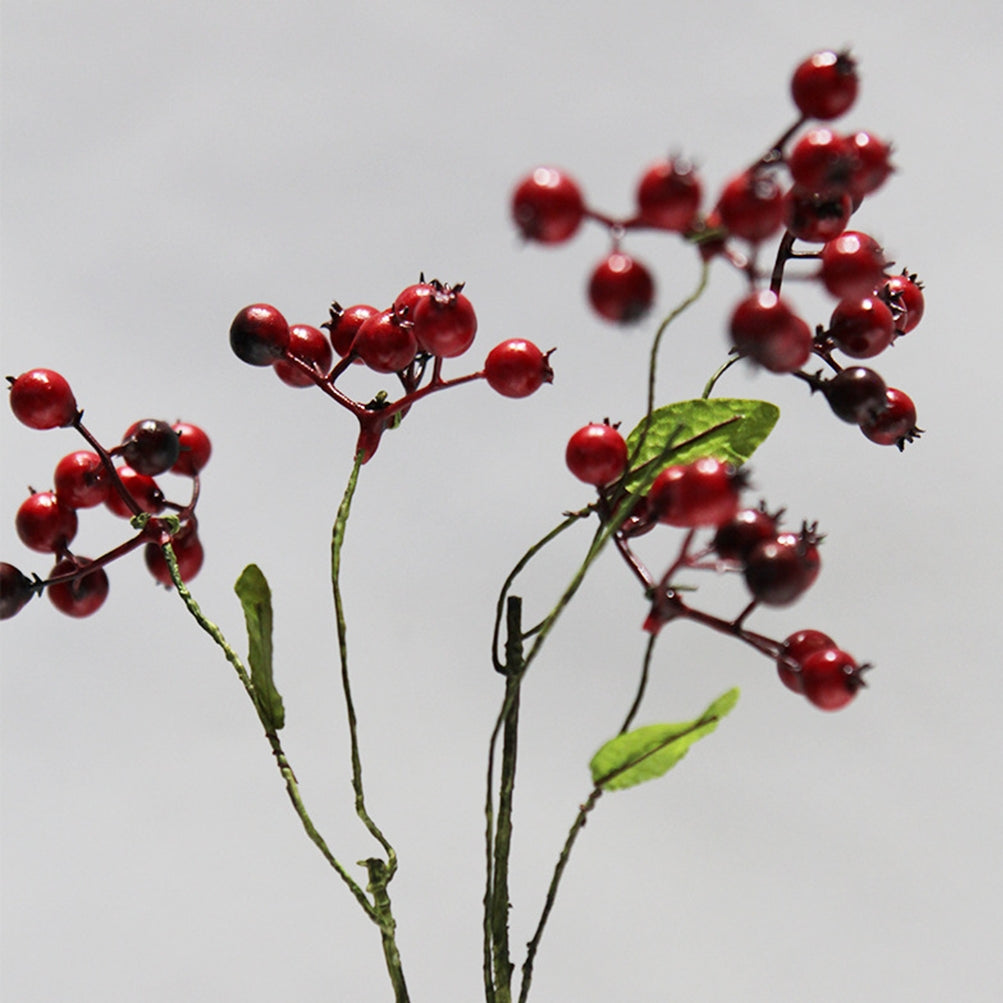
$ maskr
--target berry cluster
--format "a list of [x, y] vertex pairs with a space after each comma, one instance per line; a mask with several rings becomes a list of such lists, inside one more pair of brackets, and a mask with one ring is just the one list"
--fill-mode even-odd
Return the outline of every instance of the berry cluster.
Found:
[[[210, 439], [200, 427], [182, 421], [171, 424], [149, 418], [130, 425], [119, 444], [106, 450], [82, 424], [82, 415], [68, 382], [59, 374], [48, 369], [35, 369], [10, 379], [10, 405], [18, 420], [33, 429], [76, 428], [91, 448], [66, 454], [55, 466], [52, 490], [32, 491], [15, 514], [16, 533], [29, 549], [55, 556], [56, 562], [46, 579], [27, 577], [12, 564], [0, 563], [0, 619], [14, 616], [35, 595], [45, 591], [56, 608], [69, 616], [84, 617], [98, 610], [110, 589], [105, 565], [142, 545], [147, 566], [156, 580], [169, 588], [173, 584], [161, 545], [171, 542], [183, 581], [193, 578], [203, 565], [204, 551], [198, 535], [195, 508], [199, 494], [199, 474], [211, 455]], [[118, 517], [130, 519], [138, 534], [96, 559], [73, 554], [70, 547], [78, 531], [78, 510], [102, 505]], [[192, 479], [191, 498], [185, 505], [169, 501], [154, 478], [169, 471]]]
[[[642, 584], [651, 607], [643, 629], [656, 634], [670, 620], [687, 618], [737, 637], [776, 662], [781, 679], [790, 688], [805, 695], [814, 705], [831, 711], [848, 704], [862, 684], [864, 669], [819, 631], [801, 631], [781, 643], [745, 629], [744, 622], [758, 605], [783, 607], [792, 604], [816, 581], [820, 568], [818, 546], [821, 540], [815, 525], [803, 524], [800, 532], [783, 531], [780, 526], [782, 511], [771, 515], [762, 502], [755, 508], [741, 506], [746, 473], [710, 455], [659, 470], [645, 493], [633, 499], [628, 516], [619, 523], [620, 507], [631, 498], [626, 482], [641, 469], [633, 469], [629, 447], [617, 427], [607, 422], [584, 425], [570, 437], [566, 451], [566, 466], [580, 480], [597, 488], [599, 499], [593, 508], [605, 525], [615, 525], [614, 540], [623, 559]], [[752, 599], [734, 620], [724, 620], [686, 604], [673, 578], [682, 568], [740, 572]], [[677, 557], [660, 577], [652, 574], [631, 547], [630, 541], [661, 524], [688, 530]], [[704, 549], [693, 549], [697, 530], [711, 530], [714, 534]]]
[[[527, 340], [516, 338], [503, 341], [489, 352], [483, 370], [446, 381], [441, 374], [443, 360], [460, 356], [472, 346], [477, 329], [476, 313], [461, 284], [452, 286], [422, 277], [399, 293], [391, 305], [381, 310], [363, 303], [344, 308], [336, 301], [329, 308], [329, 319], [318, 327], [289, 324], [275, 307], [259, 303], [240, 310], [230, 328], [230, 344], [237, 357], [252, 365], [273, 367], [281, 380], [293, 387], [317, 386], [358, 418], [360, 431], [356, 449], [365, 463], [374, 453], [385, 430], [396, 426], [417, 400], [434, 392], [483, 377], [501, 395], [517, 398], [528, 396], [553, 379], [548, 355]], [[379, 374], [396, 375], [404, 392], [392, 402], [384, 390], [365, 403], [350, 398], [335, 383], [356, 362]]]
[[[675, 232], [696, 246], [705, 261], [720, 257], [747, 274], [750, 290], [732, 311], [729, 328], [733, 359], [743, 357], [774, 373], [793, 374], [824, 395], [836, 416], [857, 425], [875, 443], [903, 446], [919, 435], [914, 404], [903, 391], [887, 386], [874, 370], [856, 365], [846, 369], [832, 356], [835, 350], [854, 360], [870, 359], [917, 326], [924, 311], [922, 284], [908, 269], [891, 276], [883, 250], [870, 235], [846, 229], [853, 213], [893, 173], [890, 145], [870, 132], [837, 133], [822, 123], [801, 131], [814, 120], [826, 124], [851, 108], [859, 88], [856, 65], [849, 53], [818, 52], [795, 68], [790, 89], [799, 117], [758, 160], [729, 179], [711, 210], [701, 212], [702, 184], [693, 164], [679, 156], [657, 161], [644, 172], [636, 188], [636, 214], [619, 220], [588, 207], [579, 185], [563, 171], [540, 166], [518, 184], [512, 196], [512, 217], [525, 239], [545, 244], [562, 243], [574, 235], [585, 218], [609, 228], [612, 249], [593, 271], [588, 284], [589, 301], [601, 318], [625, 324], [643, 317], [654, 302], [655, 284], [649, 268], [621, 248], [626, 233], [643, 228]], [[781, 292], [788, 261], [818, 260], [817, 272], [801, 277], [818, 281], [838, 301], [826, 326], [810, 327]], [[764, 271], [758, 264], [763, 241], [780, 235], [772, 269]], [[834, 374], [829, 379], [804, 369], [814, 355]]]

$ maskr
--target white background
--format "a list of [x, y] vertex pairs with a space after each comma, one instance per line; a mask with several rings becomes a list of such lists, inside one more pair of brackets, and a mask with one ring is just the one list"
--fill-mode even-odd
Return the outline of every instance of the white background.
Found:
[[[560, 250], [520, 247], [506, 213], [511, 185], [537, 162], [566, 166], [598, 208], [625, 215], [643, 167], [672, 149], [699, 160], [709, 203], [728, 176], [754, 159], [790, 121], [789, 72], [814, 49], [853, 44], [863, 82], [858, 104], [842, 123], [894, 139], [899, 173], [854, 219], [927, 282], [927, 318], [874, 367], [916, 399], [925, 436], [903, 454], [872, 445], [794, 380], [733, 370], [720, 392], [775, 399], [782, 423], [751, 465], [757, 492], [826, 530], [821, 579], [795, 608], [757, 613], [751, 625], [776, 637], [812, 625], [876, 666], [870, 689], [843, 713], [824, 715], [783, 689], [766, 659], [687, 623], [666, 630], [642, 723], [690, 717], [732, 684], [744, 690], [737, 711], [666, 780], [602, 800], [577, 846], [537, 962], [536, 1000], [990, 1001], [1002, 992], [999, 590], [999, 253], [998, 8], [982, 3], [887, 5], [603, 4], [159, 3], [3, 3], [3, 374], [50, 366], [66, 374], [94, 432], [110, 445], [139, 417], [182, 418], [205, 426], [215, 444], [199, 511], [207, 558], [193, 591], [241, 650], [243, 621], [230, 586], [246, 562], [259, 562], [275, 590], [277, 675], [287, 706], [286, 746], [318, 825], [346, 866], [375, 851], [353, 816], [327, 576], [327, 539], [354, 445], [353, 420], [317, 391], [291, 389], [231, 356], [226, 329], [243, 304], [272, 301], [292, 322], [322, 322], [330, 299], [385, 305], [420, 272], [466, 283], [481, 323], [476, 347], [446, 373], [479, 369], [489, 346], [514, 335], [556, 347], [556, 384], [519, 403], [476, 383], [422, 402], [364, 470], [346, 547], [346, 604], [370, 809], [399, 848], [402, 868], [392, 887], [413, 1000], [479, 998], [484, 751], [502, 688], [487, 659], [493, 597], [519, 553], [589, 495], [563, 468], [563, 443], [579, 425], [608, 416], [632, 426], [643, 408], [644, 362], [655, 320], [623, 332], [589, 314], [582, 288], [608, 237], [592, 226]], [[77, 623], [38, 600], [3, 626], [3, 1000], [17, 1001], [389, 1000], [377, 934], [298, 828], [252, 710], [228, 666], [135, 556], [110, 568], [111, 595], [99, 614]], [[512, 939], [517, 949], [531, 934], [557, 852], [589, 784], [586, 763], [629, 706], [642, 654], [644, 603], [624, 566], [607, 554], [527, 681], [514, 848]], [[726, 351], [724, 324], [743, 280], [719, 264], [706, 297], [670, 335], [659, 376], [660, 401], [696, 396]], [[29, 571], [48, 568], [17, 541], [12, 519], [28, 484], [43, 490], [74, 434], [30, 430], [3, 419], [2, 557]], [[672, 236], [632, 235], [627, 244], [657, 272], [662, 314], [696, 283], [695, 254]], [[569, 576], [588, 534], [584, 528], [526, 579], [527, 617], [543, 614]], [[121, 541], [125, 525], [103, 511], [83, 511], [76, 548], [91, 556]], [[705, 581], [699, 602], [729, 616], [745, 601], [740, 582]], [[831, 302], [800, 286], [790, 292], [812, 324], [826, 321]], [[360, 397], [386, 383], [353, 372]], [[647, 551], [668, 562], [673, 539]]]

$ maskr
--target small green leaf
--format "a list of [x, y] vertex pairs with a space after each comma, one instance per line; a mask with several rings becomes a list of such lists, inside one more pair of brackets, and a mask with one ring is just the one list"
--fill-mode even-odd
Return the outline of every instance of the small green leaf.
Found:
[[272, 611], [270, 589], [264, 575], [256, 565], [252, 564], [246, 567], [235, 584], [234, 589], [241, 603], [245, 616], [249, 641], [249, 662], [259, 718], [269, 732], [277, 731], [284, 726], [284, 708], [282, 699], [274, 684], [272, 670]]
[[[770, 433], [779, 418], [779, 409], [770, 402], [727, 398], [712, 398], [677, 402], [658, 409], [652, 413], [646, 436], [634, 464], [634, 470], [664, 453], [664, 465], [688, 463], [708, 455], [740, 467]], [[643, 420], [627, 436], [627, 446], [632, 456], [646, 427]], [[627, 480], [628, 491], [635, 488], [644, 476], [635, 474]], [[666, 454], [671, 441], [677, 446]]]
[[734, 688], [712, 702], [700, 717], [688, 722], [650, 725], [619, 735], [602, 746], [592, 759], [590, 766], [593, 783], [609, 791], [627, 788], [663, 775], [680, 761], [694, 742], [715, 730], [719, 720], [732, 710], [738, 700], [739, 690]]

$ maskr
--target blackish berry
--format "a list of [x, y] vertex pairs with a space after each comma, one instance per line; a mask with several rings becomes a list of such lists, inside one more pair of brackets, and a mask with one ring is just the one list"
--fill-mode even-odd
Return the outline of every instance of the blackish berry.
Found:
[[585, 214], [585, 207], [581, 191], [575, 181], [559, 170], [540, 166], [534, 170], [531, 175], [520, 182], [512, 196], [512, 217], [524, 238], [546, 244], [560, 243], [568, 239], [577, 231]]
[[59, 373], [46, 369], [33, 369], [10, 381], [10, 406], [17, 419], [26, 426], [41, 430], [71, 425], [74, 421], [78, 410], [74, 396], [68, 383]]
[[770, 515], [763, 508], [750, 509], [738, 511], [733, 518], [719, 527], [713, 539], [713, 547], [720, 559], [743, 562], [759, 543], [775, 538], [777, 534], [778, 515]]
[[507, 340], [497, 345], [489, 352], [485, 364], [484, 372], [487, 382], [495, 391], [504, 396], [518, 398], [529, 396], [544, 384], [553, 381], [553, 371], [549, 364], [549, 353], [544, 354], [533, 342], [517, 338]]
[[146, 419], [133, 424], [126, 432], [121, 445], [117, 451], [131, 468], [137, 472], [152, 477], [171, 469], [181, 453], [178, 433], [166, 422], [152, 419]]
[[9, 563], [3, 562], [0, 566], [0, 619], [8, 619], [17, 614], [35, 594], [34, 583], [21, 573], [19, 569]]
[[266, 304], [255, 304], [242, 309], [233, 320], [230, 330], [230, 342], [232, 350], [243, 362], [258, 366], [268, 366], [281, 357], [289, 342], [289, 326], [282, 314], [273, 306]]
[[852, 367], [844, 369], [822, 384], [821, 389], [831, 409], [841, 420], [858, 425], [880, 413], [886, 406], [886, 384], [879, 374], [866, 367]]
[[746, 584], [754, 597], [767, 605], [782, 606], [794, 602], [817, 578], [821, 566], [814, 533], [806, 529], [799, 534], [786, 533], [759, 544], [749, 554], [744, 571]]

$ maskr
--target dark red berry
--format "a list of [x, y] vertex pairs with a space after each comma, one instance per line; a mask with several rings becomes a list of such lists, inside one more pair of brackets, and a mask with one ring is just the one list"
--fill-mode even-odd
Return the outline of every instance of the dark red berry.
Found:
[[779, 677], [786, 687], [797, 693], [804, 693], [801, 670], [802, 664], [810, 654], [824, 649], [835, 648], [835, 644], [830, 637], [822, 632], [811, 629], [805, 629], [796, 632], [785, 639], [776, 663]]
[[536, 345], [527, 340], [515, 338], [507, 340], [495, 346], [487, 356], [484, 371], [488, 384], [501, 395], [514, 398], [522, 398], [532, 394], [544, 384], [553, 381], [553, 371], [549, 364], [549, 353], [544, 354]]
[[[377, 308], [364, 304], [359, 304], [343, 309], [336, 301], [330, 308], [330, 320], [321, 326], [327, 328], [332, 346], [341, 358], [348, 355], [355, 337], [363, 322], [380, 313]], [[360, 358], [357, 362], [362, 363]]]
[[[116, 470], [118, 477], [141, 511], [156, 514], [164, 508], [164, 497], [158, 486], [152, 477], [139, 473], [127, 465], [120, 465]], [[124, 518], [131, 518], [133, 514], [112, 483], [109, 489], [106, 505], [114, 514]]]
[[[52, 584], [46, 587], [46, 591], [53, 605], [63, 613], [75, 617], [85, 617], [95, 612], [105, 602], [109, 589], [108, 578], [103, 568], [99, 567], [71, 581]], [[91, 563], [88, 559], [79, 557], [60, 560], [50, 572], [50, 579], [77, 571]]]
[[888, 278], [880, 288], [879, 292], [883, 300], [899, 307], [903, 313], [897, 315], [895, 326], [898, 334], [904, 334], [913, 330], [921, 321], [924, 311], [923, 287], [915, 275], [905, 272]]
[[858, 79], [853, 58], [846, 52], [823, 51], [814, 54], [796, 68], [791, 81], [791, 92], [795, 104], [805, 117], [827, 120], [837, 118], [848, 110], [855, 100], [858, 88]]
[[[176, 558], [181, 579], [186, 583], [195, 577], [201, 568], [204, 560], [204, 552], [195, 526], [187, 523], [171, 538], [171, 545]], [[156, 543], [151, 542], [146, 545], [144, 552], [144, 558], [148, 569], [157, 581], [170, 589], [174, 585], [161, 547]]]
[[10, 618], [17, 614], [35, 594], [35, 590], [33, 582], [21, 573], [19, 569], [9, 563], [3, 562], [0, 566], [0, 620]]
[[858, 425], [881, 412], [886, 406], [886, 384], [878, 373], [866, 367], [851, 367], [842, 370], [829, 380], [822, 384], [821, 389], [834, 413], [843, 421]]
[[54, 491], [32, 493], [20, 506], [15, 517], [15, 526], [18, 536], [26, 546], [33, 550], [44, 553], [60, 553], [66, 549], [75, 536], [78, 528], [78, 520], [75, 510], [59, 502]]
[[692, 164], [681, 158], [659, 160], [647, 169], [642, 177], [637, 190], [638, 215], [645, 224], [670, 231], [685, 233], [691, 228], [700, 205], [701, 195], [701, 185]]
[[93, 507], [102, 503], [107, 499], [109, 487], [109, 475], [100, 457], [91, 451], [81, 450], [69, 454], [63, 457], [56, 466], [54, 476], [54, 486], [56, 495], [60, 503], [74, 509]]
[[850, 179], [850, 189], [856, 199], [860, 198], [878, 189], [895, 169], [890, 163], [891, 147], [871, 133], [860, 131], [848, 138], [853, 148], [857, 163]]
[[33, 369], [10, 381], [10, 406], [17, 419], [26, 426], [40, 430], [71, 425], [75, 420], [78, 409], [72, 390], [67, 382], [59, 373], [46, 369]]
[[814, 193], [796, 186], [786, 194], [785, 222], [787, 229], [798, 239], [813, 243], [825, 243], [832, 240], [845, 230], [852, 213], [852, 198], [845, 192]]
[[413, 360], [417, 352], [417, 341], [411, 325], [398, 320], [392, 307], [363, 322], [356, 335], [351, 349], [371, 369], [379, 373], [395, 373], [407, 368]]
[[831, 294], [840, 298], [867, 296], [885, 280], [885, 270], [888, 265], [882, 247], [869, 235], [855, 231], [846, 231], [824, 245], [821, 253], [821, 277], [825, 286]]
[[546, 167], [539, 167], [517, 185], [512, 198], [512, 216], [522, 235], [527, 239], [546, 244], [558, 243], [569, 239], [577, 230], [585, 214], [585, 207], [581, 191], [575, 181], [559, 170]]
[[420, 300], [432, 294], [434, 290], [432, 283], [425, 282], [423, 276], [419, 282], [408, 286], [398, 294], [393, 303], [393, 310], [399, 321], [413, 320], [415, 308]]
[[858, 666], [855, 660], [846, 652], [833, 646], [822, 648], [806, 655], [801, 665], [801, 679], [804, 695], [815, 706], [828, 711], [838, 710], [849, 703], [864, 684], [861, 673], [867, 666]]
[[786, 162], [794, 182], [801, 187], [814, 193], [841, 192], [849, 189], [858, 163], [854, 145], [851, 140], [824, 127], [810, 130], [798, 139], [787, 155]]
[[876, 296], [855, 299], [843, 299], [836, 307], [831, 317], [828, 334], [837, 347], [845, 354], [858, 359], [871, 358], [881, 353], [892, 342], [895, 332], [893, 315], [888, 305]]
[[744, 571], [746, 584], [754, 597], [767, 605], [782, 606], [794, 602], [817, 578], [821, 566], [814, 533], [804, 529], [800, 534], [790, 533], [780, 534], [774, 539], [758, 544], [749, 554]]
[[477, 329], [477, 321], [474, 309], [468, 298], [455, 288], [437, 284], [431, 293], [418, 300], [413, 311], [414, 332], [420, 348], [435, 356], [450, 358], [463, 354], [472, 345]]
[[587, 289], [590, 303], [599, 315], [608, 320], [619, 323], [632, 323], [642, 318], [651, 307], [654, 297], [654, 282], [647, 268], [629, 255], [615, 251], [602, 261], [593, 272]]
[[235, 316], [230, 329], [230, 342], [232, 350], [243, 362], [258, 366], [268, 366], [281, 357], [289, 342], [289, 327], [284, 317], [275, 307], [265, 304], [254, 304], [243, 309]]
[[137, 472], [152, 477], [167, 471], [174, 465], [180, 455], [180, 445], [177, 432], [166, 422], [152, 419], [146, 419], [133, 424], [126, 432], [121, 445], [117, 451], [131, 468]]
[[662, 471], [653, 482], [647, 497], [647, 503], [654, 517], [667, 524], [679, 527], [719, 526], [731, 520], [738, 511], [742, 481], [732, 466], [712, 457], [705, 457], [688, 464], [671, 466]]
[[180, 450], [178, 458], [170, 470], [175, 473], [189, 476], [193, 476], [204, 468], [210, 457], [212, 448], [210, 440], [206, 433], [198, 426], [183, 422], [177, 422], [172, 425], [173, 430], [178, 434]]
[[785, 206], [784, 196], [771, 175], [762, 171], [746, 171], [730, 180], [723, 189], [716, 208], [724, 227], [733, 235], [754, 243], [760, 242], [775, 233], [782, 226]]
[[712, 545], [718, 556], [723, 560], [744, 562], [750, 553], [759, 543], [776, 537], [779, 515], [771, 515], [761, 508], [738, 511], [733, 518], [719, 527], [714, 537]]
[[566, 464], [573, 475], [583, 482], [596, 486], [605, 486], [618, 480], [626, 470], [628, 455], [626, 443], [619, 431], [608, 423], [583, 426], [571, 436], [566, 448]]
[[733, 346], [741, 353], [773, 372], [784, 373], [799, 370], [809, 358], [814, 343], [811, 329], [771, 290], [762, 290], [747, 297], [739, 303], [733, 312], [730, 323], [730, 333]]
[[313, 367], [315, 372], [325, 376], [332, 364], [332, 348], [325, 334], [318, 328], [303, 324], [297, 324], [289, 327], [289, 341], [284, 358], [276, 359], [272, 366], [281, 381], [292, 387], [305, 387], [314, 385], [314, 381], [297, 366], [288, 360], [290, 357], [298, 359]]
[[904, 449], [905, 444], [919, 437], [922, 431], [916, 425], [917, 416], [914, 403], [905, 393], [898, 389], [889, 387], [886, 393], [886, 406], [882, 411], [861, 422], [860, 427], [866, 437], [877, 444], [886, 445], [896, 445], [900, 451]]

